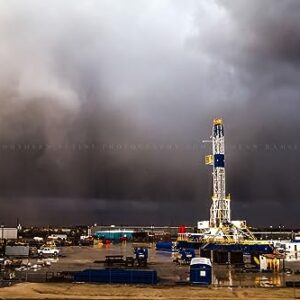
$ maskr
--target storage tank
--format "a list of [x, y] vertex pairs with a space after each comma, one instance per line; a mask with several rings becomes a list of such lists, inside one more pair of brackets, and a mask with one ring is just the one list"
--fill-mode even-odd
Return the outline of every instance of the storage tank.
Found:
[[156, 250], [159, 251], [173, 252], [175, 251], [175, 247], [173, 243], [174, 242], [168, 241], [160, 241], [156, 243]]
[[212, 282], [212, 265], [210, 259], [202, 257], [197, 257], [199, 258], [194, 258], [191, 260], [190, 267], [190, 283], [194, 284], [205, 285], [210, 285]]

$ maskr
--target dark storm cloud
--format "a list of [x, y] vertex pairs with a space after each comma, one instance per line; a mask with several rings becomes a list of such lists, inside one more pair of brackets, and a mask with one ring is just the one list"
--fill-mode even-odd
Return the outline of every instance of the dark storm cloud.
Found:
[[[67, 222], [148, 223], [191, 223], [208, 216], [210, 185], [210, 172], [202, 163], [203, 155], [210, 152], [209, 146], [200, 146], [201, 139], [209, 138], [211, 119], [216, 116], [224, 116], [227, 136], [228, 189], [233, 197], [234, 215], [245, 218], [245, 209], [250, 211], [248, 218], [254, 223], [281, 222], [281, 210], [274, 207], [273, 216], [267, 220], [256, 216], [261, 204], [277, 203], [277, 208], [286, 201], [296, 208], [296, 196], [299, 192], [296, 182], [297, 151], [267, 151], [264, 145], [254, 152], [230, 147], [240, 144], [269, 144], [300, 143], [295, 133], [299, 126], [297, 115], [299, 90], [299, 5], [297, 1], [185, 1], [185, 5], [180, 1], [75, 1], [33, 1], [13, 1], [0, 3], [0, 138], [1, 146], [0, 191], [8, 221], [18, 215], [27, 222], [61, 222], [61, 215], [69, 214], [63, 221]], [[14, 211], [17, 206], [22, 212]]]
[[[230, 189], [241, 208], [241, 217], [246, 213], [242, 206], [246, 205], [249, 212], [249, 219], [253, 222], [280, 222], [289, 219], [290, 224], [298, 222], [291, 215], [291, 210], [285, 209], [285, 204], [297, 210], [297, 196], [300, 191], [297, 184], [298, 146], [288, 150], [287, 145], [299, 144], [297, 133], [300, 129], [298, 116], [299, 106], [300, 83], [299, 68], [300, 33], [297, 29], [300, 25], [300, 6], [298, 1], [221, 1], [216, 3], [215, 9], [223, 18], [214, 17], [210, 28], [223, 28], [215, 32], [212, 38], [207, 38], [206, 32], [200, 29], [193, 42], [198, 50], [210, 53], [215, 61], [218, 61], [224, 65], [224, 70], [231, 70], [238, 88], [242, 96], [237, 106], [232, 106], [229, 102], [228, 111], [224, 110], [228, 126], [232, 134], [226, 139], [230, 143], [237, 144], [260, 145], [263, 151], [229, 153], [228, 181]], [[268, 207], [268, 216], [252, 213], [263, 211]]]

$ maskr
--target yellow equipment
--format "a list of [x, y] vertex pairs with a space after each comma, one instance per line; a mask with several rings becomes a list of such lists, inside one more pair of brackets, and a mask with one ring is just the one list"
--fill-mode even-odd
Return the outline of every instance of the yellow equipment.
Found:
[[216, 118], [213, 120], [213, 124], [216, 125], [222, 125], [223, 123], [223, 119], [221, 118]]
[[205, 164], [208, 165], [213, 165], [213, 155], [206, 155], [205, 158]]

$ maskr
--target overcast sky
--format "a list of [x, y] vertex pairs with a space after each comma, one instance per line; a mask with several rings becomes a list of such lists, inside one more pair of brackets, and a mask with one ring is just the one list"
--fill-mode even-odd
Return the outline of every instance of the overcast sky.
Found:
[[93, 224], [183, 224], [195, 225], [198, 220], [208, 219], [211, 200], [211, 169], [203, 164], [204, 155], [210, 153], [210, 145], [201, 143], [210, 136], [213, 117], [223, 117], [225, 123], [227, 192], [231, 194], [233, 219], [245, 219], [254, 226], [273, 225], [300, 226], [298, 215], [300, 189], [298, 169], [300, 164], [300, 0], [230, 0], [226, 1], [182, 0], [56, 0], [47, 1], [31, 0], [0, 0], [0, 187], [1, 207], [0, 222], [13, 225], [18, 216], [23, 224]]

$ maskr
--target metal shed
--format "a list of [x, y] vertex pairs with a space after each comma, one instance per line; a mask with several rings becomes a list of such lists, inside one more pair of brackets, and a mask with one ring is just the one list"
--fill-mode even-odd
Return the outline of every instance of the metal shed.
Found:
[[194, 258], [191, 260], [190, 267], [190, 282], [193, 284], [206, 285], [210, 285], [212, 282], [212, 265], [210, 259], [202, 257], [197, 257], [199, 258]]
[[11, 246], [7, 245], [5, 248], [5, 255], [8, 256], [29, 256], [29, 246], [25, 246], [19, 245]]
[[9, 239], [7, 240], [17, 239], [18, 237], [18, 229], [16, 228], [9, 228], [1, 226], [0, 231], [0, 239]]

